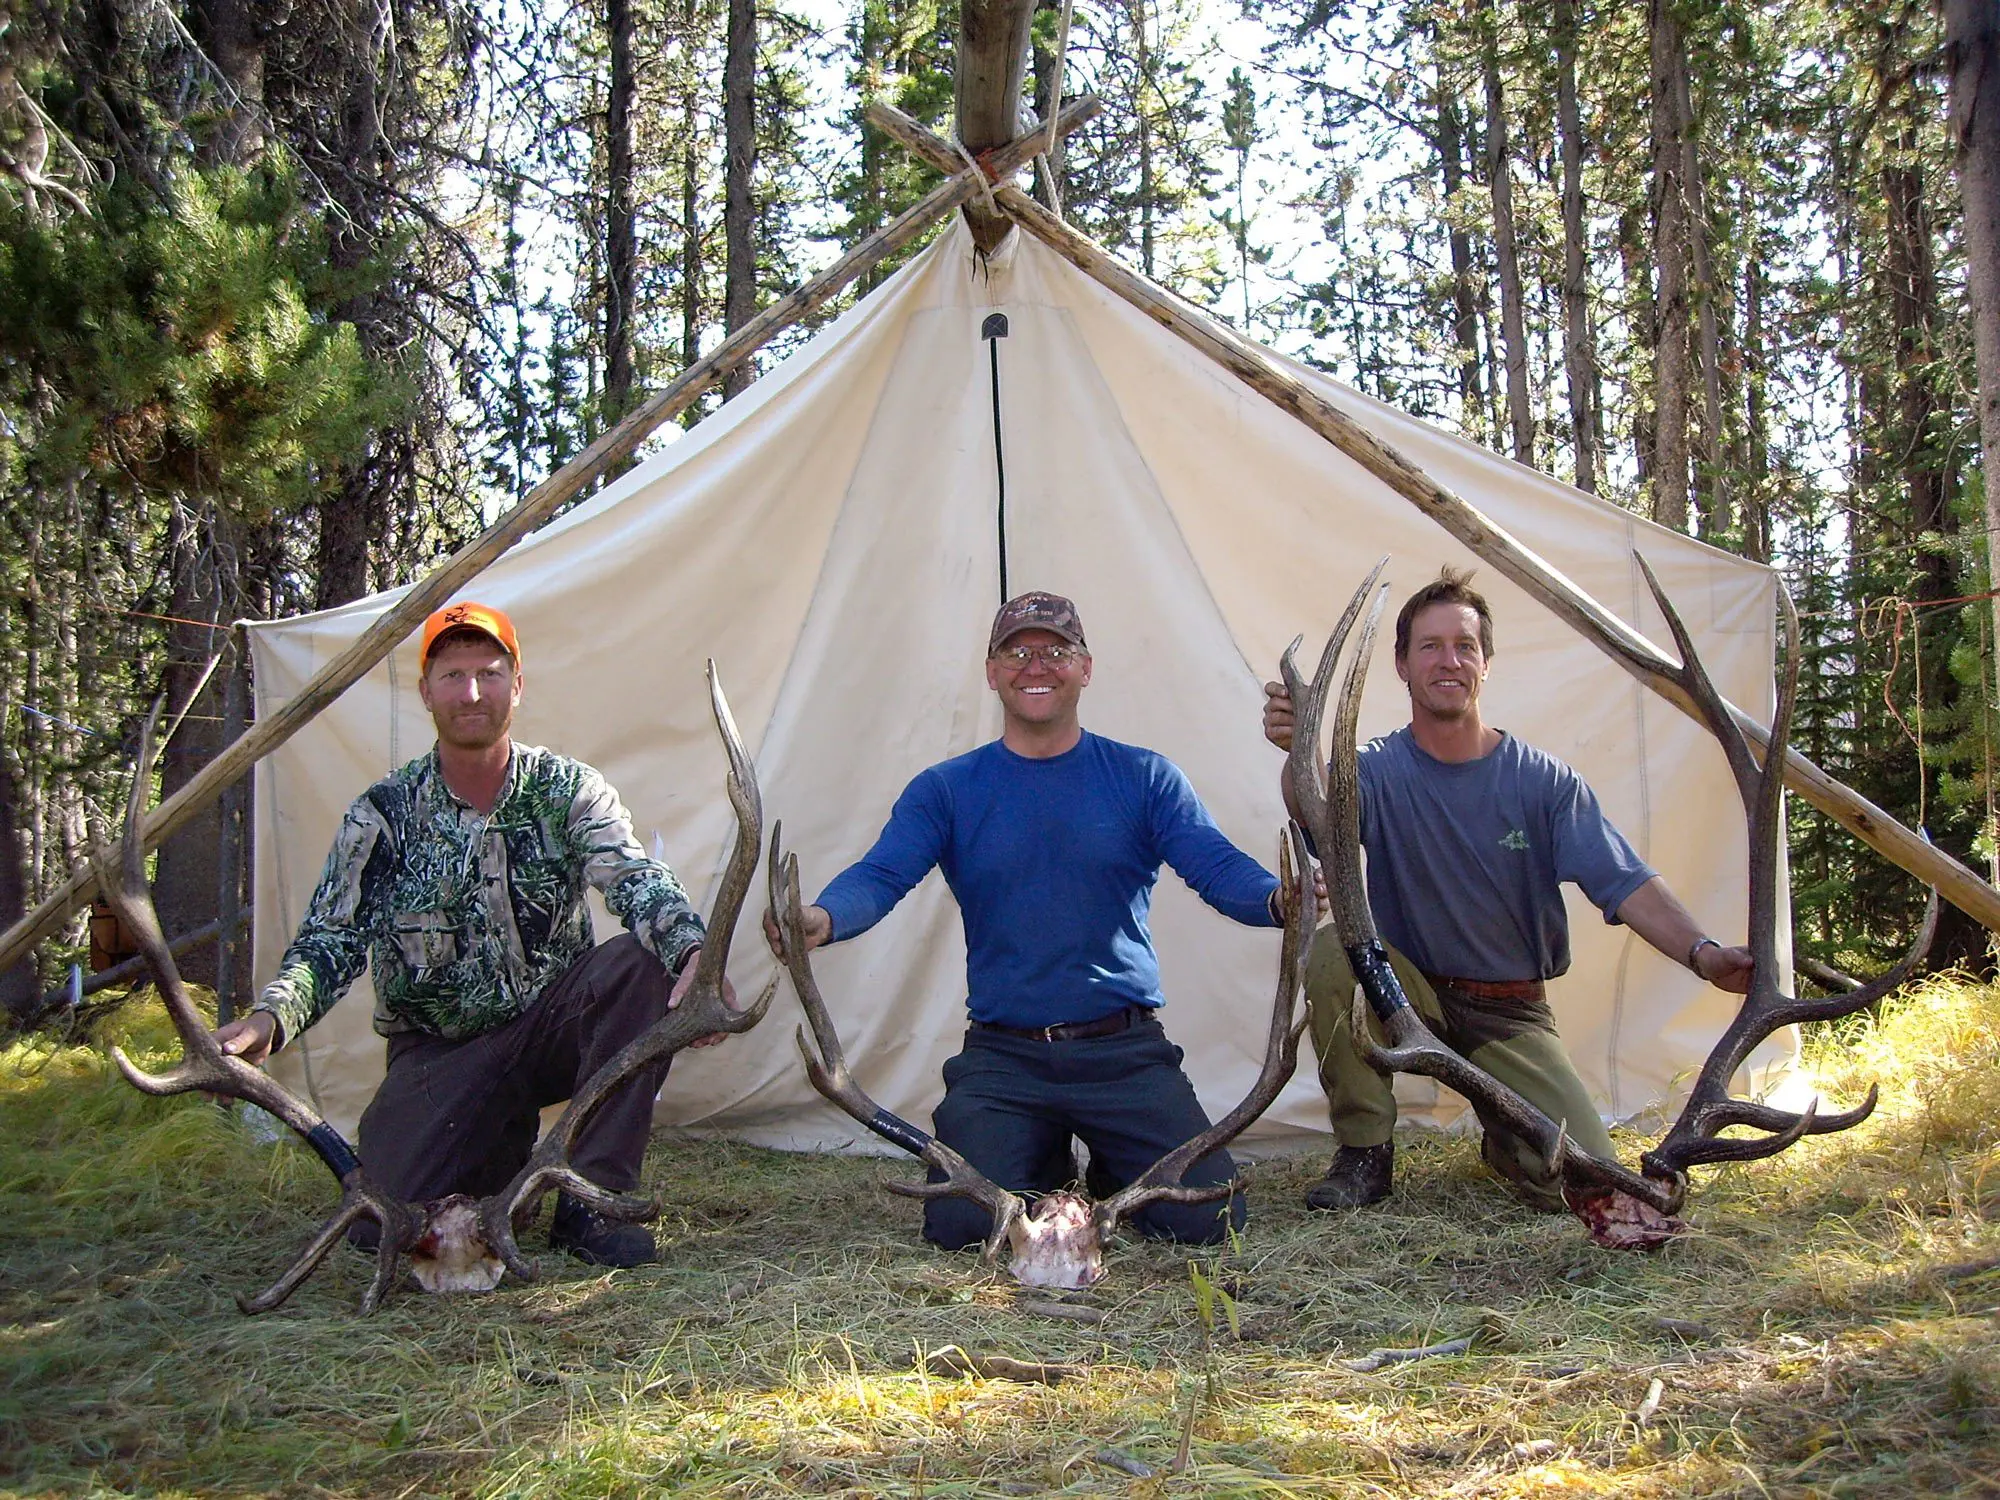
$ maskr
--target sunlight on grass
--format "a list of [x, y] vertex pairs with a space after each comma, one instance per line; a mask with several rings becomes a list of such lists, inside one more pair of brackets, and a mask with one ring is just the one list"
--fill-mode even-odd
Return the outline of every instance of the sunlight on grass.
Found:
[[[1882, 1107], [1860, 1129], [1698, 1178], [1690, 1234], [1653, 1257], [1597, 1251], [1574, 1222], [1517, 1208], [1479, 1166], [1472, 1142], [1417, 1135], [1404, 1140], [1396, 1196], [1365, 1214], [1313, 1216], [1299, 1202], [1324, 1160], [1268, 1161], [1254, 1169], [1251, 1230], [1222, 1256], [1123, 1240], [1102, 1286], [1070, 1300], [1095, 1323], [1039, 1315], [1003, 1275], [920, 1244], [916, 1208], [878, 1189], [905, 1164], [779, 1155], [716, 1142], [664, 1141], [647, 1163], [666, 1265], [608, 1274], [540, 1253], [542, 1280], [463, 1300], [399, 1291], [372, 1320], [352, 1315], [368, 1267], [337, 1253], [279, 1314], [245, 1319], [230, 1298], [273, 1277], [335, 1201], [325, 1170], [295, 1143], [265, 1146], [230, 1113], [199, 1099], [145, 1099], [119, 1080], [100, 1049], [111, 1036], [156, 1064], [176, 1050], [154, 1004], [119, 1011], [89, 1046], [17, 1041], [0, 1066], [0, 1486], [12, 1493], [296, 1493], [524, 1496], [1474, 1495], [1981, 1494], [2000, 1470], [2000, 1230], [2000, 992], [1932, 981], [1810, 1051], [1829, 1100], [1850, 1101], [1879, 1079]], [[1083, 1377], [1050, 1387], [931, 1374], [925, 1356], [947, 1346], [1084, 1366]], [[1469, 1353], [1357, 1372], [1356, 1355], [1468, 1336]]]

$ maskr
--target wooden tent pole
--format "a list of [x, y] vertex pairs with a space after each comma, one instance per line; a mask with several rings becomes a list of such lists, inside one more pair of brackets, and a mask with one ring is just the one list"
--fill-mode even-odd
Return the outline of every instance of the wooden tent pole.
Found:
[[[1699, 711], [1667, 673], [1674, 664], [1653, 643], [1597, 602], [1484, 514], [1341, 411], [1254, 342], [1136, 274], [1015, 187], [1000, 186], [995, 199], [1010, 217], [1088, 275], [1233, 373], [1248, 386], [1294, 416], [1408, 500], [1479, 556], [1591, 640], [1645, 685], [1699, 721]], [[1786, 785], [1883, 856], [1927, 884], [1991, 930], [2000, 932], [2000, 891], [1788, 746], [1784, 765]], [[958, 159], [948, 144], [900, 112], [878, 102], [865, 111], [868, 120], [921, 158], [941, 166]], [[1732, 713], [1761, 752], [1769, 746], [1768, 727], [1733, 706]]]
[[[596, 440], [587, 450], [534, 488], [517, 506], [410, 588], [409, 592], [270, 717], [259, 721], [147, 816], [144, 843], [150, 850], [290, 737], [399, 645], [432, 612], [583, 488], [633, 452], [649, 433], [687, 408], [707, 389], [778, 333], [817, 310], [848, 284], [921, 234], [939, 219], [982, 193], [987, 180], [1006, 176], [1026, 165], [1043, 146], [1044, 133], [1039, 129], [981, 157], [983, 172], [966, 170], [962, 159], [952, 152], [942, 183], [823, 272], [758, 315]], [[86, 863], [20, 921], [0, 935], [0, 973], [55, 931], [95, 885], [95, 874]], [[1084, 95], [1061, 112], [1056, 129], [1065, 133], [1092, 118], [1103, 107], [1095, 96]]]

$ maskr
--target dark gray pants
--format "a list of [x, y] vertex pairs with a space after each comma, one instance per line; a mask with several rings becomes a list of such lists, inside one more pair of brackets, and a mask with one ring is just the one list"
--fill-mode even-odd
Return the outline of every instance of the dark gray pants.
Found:
[[[962, 1052], [944, 1063], [945, 1095], [933, 1114], [934, 1134], [997, 1184], [1014, 1192], [1042, 1193], [1066, 1186], [1072, 1179], [1071, 1137], [1080, 1138], [1090, 1150], [1089, 1190], [1099, 1198], [1135, 1179], [1168, 1152], [1210, 1125], [1181, 1066], [1183, 1052], [1167, 1039], [1157, 1017], [1148, 1016], [1110, 1037], [1051, 1042], [968, 1029]], [[1216, 1243], [1245, 1222], [1246, 1210], [1240, 1192], [1226, 1204], [1153, 1204], [1141, 1210], [1132, 1221], [1144, 1236], [1193, 1243]], [[987, 1210], [965, 1199], [949, 1198], [926, 1203], [924, 1237], [948, 1250], [983, 1244], [993, 1224]], [[1217, 1149], [1188, 1169], [1183, 1182], [1196, 1186], [1226, 1182], [1236, 1174], [1229, 1152]]]
[[[373, 1180], [405, 1201], [425, 1202], [453, 1193], [484, 1196], [505, 1187], [533, 1151], [540, 1108], [568, 1099], [605, 1062], [665, 1013], [672, 982], [660, 963], [628, 933], [599, 945], [551, 983], [533, 1006], [512, 1021], [471, 1039], [453, 1041], [415, 1032], [388, 1038], [388, 1073], [360, 1122], [360, 1154]], [[644, 1068], [604, 1101], [581, 1132], [571, 1162], [582, 1175], [606, 1189], [625, 1191], [637, 1187], [655, 1099], [671, 1058]]]

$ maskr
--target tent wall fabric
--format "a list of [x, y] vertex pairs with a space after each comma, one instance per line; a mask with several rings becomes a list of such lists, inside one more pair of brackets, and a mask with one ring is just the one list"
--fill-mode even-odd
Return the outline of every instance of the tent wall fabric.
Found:
[[[1397, 599], [1470, 553], [1329, 445], [1020, 233], [982, 262], [958, 220], [927, 251], [713, 417], [515, 549], [465, 592], [510, 611], [521, 632], [526, 691], [515, 734], [599, 766], [705, 910], [733, 831], [701, 672], [713, 656], [759, 771], [767, 818], [782, 819], [809, 897], [869, 845], [911, 775], [998, 735], [999, 713], [980, 666], [998, 590], [992, 400], [982, 318], [1005, 311], [1012, 329], [1001, 348], [1010, 584], [1074, 597], [1096, 659], [1083, 719], [1095, 731], [1160, 750], [1182, 766], [1229, 836], [1271, 865], [1282, 820], [1279, 754], [1260, 737], [1261, 686], [1295, 634], [1313, 655], [1362, 574], [1386, 552]], [[1497, 615], [1487, 719], [1575, 764], [1629, 838], [1719, 937], [1742, 936], [1746, 830], [1721, 753], [1706, 731], [1650, 694], [1490, 569], [1479, 577]], [[1770, 571], [1665, 530], [1302, 369], [1324, 393], [1670, 651], [1671, 643], [1631, 555], [1640, 546], [1683, 613], [1723, 694], [1760, 716], [1771, 710], [1774, 589]], [[256, 780], [256, 966], [270, 975], [304, 908], [343, 810], [368, 783], [430, 747], [413, 638], [260, 766]], [[860, 1084], [888, 1108], [925, 1123], [963, 1029], [964, 947], [951, 895], [935, 871], [877, 930], [815, 958]], [[1674, 1100], [1732, 1012], [1732, 1002], [1580, 903], [1572, 908], [1575, 966], [1551, 991], [1563, 1035], [1608, 1118], [1626, 1118]], [[1278, 934], [1238, 927], [1204, 906], [1167, 871], [1152, 916], [1168, 1000], [1164, 1018], [1210, 1111], [1231, 1108], [1256, 1077], [1275, 983]], [[677, 1061], [657, 1107], [660, 1121], [774, 1147], [873, 1150], [878, 1144], [812, 1093], [789, 1035], [798, 1012], [787, 990], [757, 1032]], [[350, 1131], [382, 1072], [366, 981], [273, 1066]], [[258, 712], [272, 712], [395, 600], [387, 593], [322, 613], [252, 626]], [[1326, 1128], [1310, 1062], [1246, 1142]], [[1364, 703], [1363, 734], [1385, 733], [1408, 717], [1384, 631]], [[755, 994], [776, 969], [756, 931], [757, 889], [730, 965], [738, 991]], [[1463, 1106], [1425, 1079], [1398, 1080], [1408, 1118], [1449, 1126]]]

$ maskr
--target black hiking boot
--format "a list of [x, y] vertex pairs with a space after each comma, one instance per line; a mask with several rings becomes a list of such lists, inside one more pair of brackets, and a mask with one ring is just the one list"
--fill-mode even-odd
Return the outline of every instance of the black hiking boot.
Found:
[[656, 1263], [659, 1258], [653, 1234], [644, 1225], [613, 1220], [599, 1214], [565, 1193], [559, 1196], [548, 1240], [551, 1248], [562, 1250], [586, 1264], [621, 1269]]
[[1392, 1191], [1393, 1142], [1360, 1147], [1343, 1145], [1339, 1149], [1324, 1179], [1305, 1194], [1307, 1208], [1321, 1212], [1366, 1206], [1386, 1199]]

